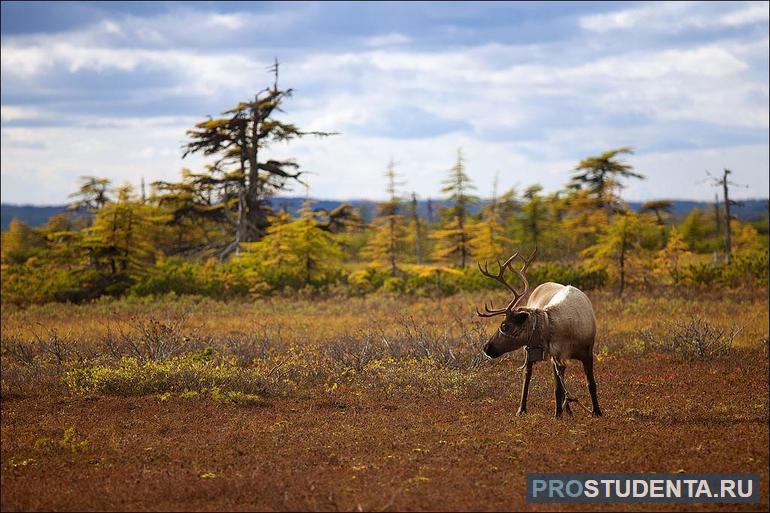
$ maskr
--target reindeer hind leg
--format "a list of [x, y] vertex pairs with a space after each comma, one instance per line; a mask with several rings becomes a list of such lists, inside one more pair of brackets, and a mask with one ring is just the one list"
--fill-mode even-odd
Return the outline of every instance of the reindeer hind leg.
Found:
[[590, 354], [582, 361], [586, 378], [586, 381], [591, 398], [593, 411], [594, 416], [602, 416], [602, 412], [598, 400], [596, 383], [593, 370], [593, 354]]

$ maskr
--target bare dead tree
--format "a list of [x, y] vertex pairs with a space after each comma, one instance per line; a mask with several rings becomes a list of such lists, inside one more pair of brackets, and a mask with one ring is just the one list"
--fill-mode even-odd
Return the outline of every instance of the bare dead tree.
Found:
[[[724, 244], [725, 260], [728, 265], [732, 263], [732, 244], [731, 221], [734, 217], [731, 213], [731, 207], [739, 203], [729, 198], [729, 186], [740, 187], [745, 187], [744, 185], [738, 184], [729, 180], [728, 175], [733, 174], [731, 170], [725, 168], [721, 177], [716, 177], [707, 171], [706, 172], [710, 179], [712, 186], [721, 187], [723, 191], [724, 221], [725, 230], [724, 231]], [[721, 222], [718, 219], [717, 223]]]
[[722, 239], [722, 221], [719, 198], [717, 193], [715, 193], [714, 212], [715, 218], [716, 230], [717, 238]]

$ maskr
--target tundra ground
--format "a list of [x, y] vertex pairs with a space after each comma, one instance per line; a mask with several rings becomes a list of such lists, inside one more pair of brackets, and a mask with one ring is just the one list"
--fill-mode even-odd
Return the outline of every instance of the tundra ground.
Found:
[[[553, 379], [547, 363], [536, 364], [527, 416], [515, 417], [520, 383], [519, 355], [480, 364], [472, 353], [488, 325], [458, 326], [477, 297], [456, 297], [439, 302], [420, 300], [407, 307], [419, 319], [411, 334], [399, 331], [401, 303], [395, 299], [357, 300], [351, 305], [282, 300], [271, 304], [187, 304], [188, 322], [199, 326], [195, 336], [217, 352], [239, 355], [234, 368], [255, 368], [269, 355], [245, 347], [279, 344], [278, 355], [297, 353], [303, 339], [324, 354], [265, 368], [262, 392], [227, 396], [224, 384], [213, 393], [185, 373], [184, 392], [169, 378], [167, 391], [143, 392], [145, 384], [108, 372], [116, 363], [100, 352], [111, 322], [131, 322], [151, 311], [164, 318], [173, 318], [181, 304], [100, 304], [80, 307], [62, 306], [3, 312], [2, 510], [250, 510], [510, 510], [565, 510], [564, 506], [526, 504], [524, 494], [525, 473], [566, 471], [757, 472], [761, 475], [761, 505], [699, 506], [703, 510], [768, 510], [768, 390], [767, 305], [765, 292], [759, 301], [740, 294], [729, 297], [618, 300], [593, 296], [600, 328], [596, 371], [604, 417], [596, 420], [578, 408], [573, 418], [553, 419]], [[698, 316], [708, 319], [712, 328], [739, 326], [734, 350], [696, 355], [685, 347], [671, 348], [676, 324]], [[100, 365], [99, 386], [67, 388], [64, 377], [70, 370]], [[587, 398], [578, 364], [568, 366], [568, 386], [574, 395]], [[61, 343], [78, 349], [56, 350], [51, 331], [56, 330]], [[369, 339], [370, 357], [359, 357], [368, 332], [377, 334]], [[233, 386], [254, 381], [221, 379]], [[644, 506], [648, 510], [671, 510], [671, 506]], [[607, 509], [602, 505], [583, 505], [580, 509]], [[612, 505], [612, 509], [635, 510], [639, 507]], [[318, 336], [308, 338], [308, 327], [315, 327]], [[431, 346], [423, 337], [445, 342]], [[374, 343], [382, 335], [389, 345]], [[185, 351], [201, 350], [194, 342]]]

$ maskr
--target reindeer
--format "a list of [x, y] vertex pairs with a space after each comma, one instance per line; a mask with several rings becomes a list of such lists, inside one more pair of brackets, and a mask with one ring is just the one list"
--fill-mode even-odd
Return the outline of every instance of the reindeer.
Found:
[[[518, 251], [502, 264], [498, 260], [499, 272], [495, 275], [490, 273], [487, 264], [478, 266], [482, 274], [501, 283], [514, 295], [506, 308], [496, 309], [485, 303], [485, 312], [480, 312], [476, 307], [476, 313], [482, 317], [505, 316], [497, 331], [484, 345], [483, 352], [492, 359], [526, 346], [527, 356], [525, 364], [520, 404], [517, 415], [526, 414], [528, 391], [533, 365], [537, 359], [545, 359], [549, 354], [553, 365], [556, 404], [555, 417], [561, 417], [563, 410], [572, 415], [569, 398], [564, 387], [566, 359], [578, 360], [582, 362], [592, 403], [592, 414], [597, 417], [602, 415], [597, 396], [597, 388], [593, 371], [593, 349], [596, 333], [596, 322], [591, 302], [583, 292], [572, 286], [549, 282], [540, 285], [533, 290], [525, 306], [517, 306], [528, 292], [529, 285], [525, 274], [537, 251], [537, 247], [527, 259], [521, 256]], [[507, 268], [520, 278], [524, 286], [520, 293], [503, 278]], [[522, 267], [518, 270], [512, 268], [516, 259], [522, 260]]]

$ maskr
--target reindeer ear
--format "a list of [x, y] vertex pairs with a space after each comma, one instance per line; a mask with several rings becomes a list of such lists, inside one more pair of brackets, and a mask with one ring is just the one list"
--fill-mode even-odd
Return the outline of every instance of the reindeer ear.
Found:
[[523, 311], [514, 312], [513, 318], [513, 322], [516, 324], [522, 324], [528, 320], [529, 316], [529, 312], [525, 310]]

